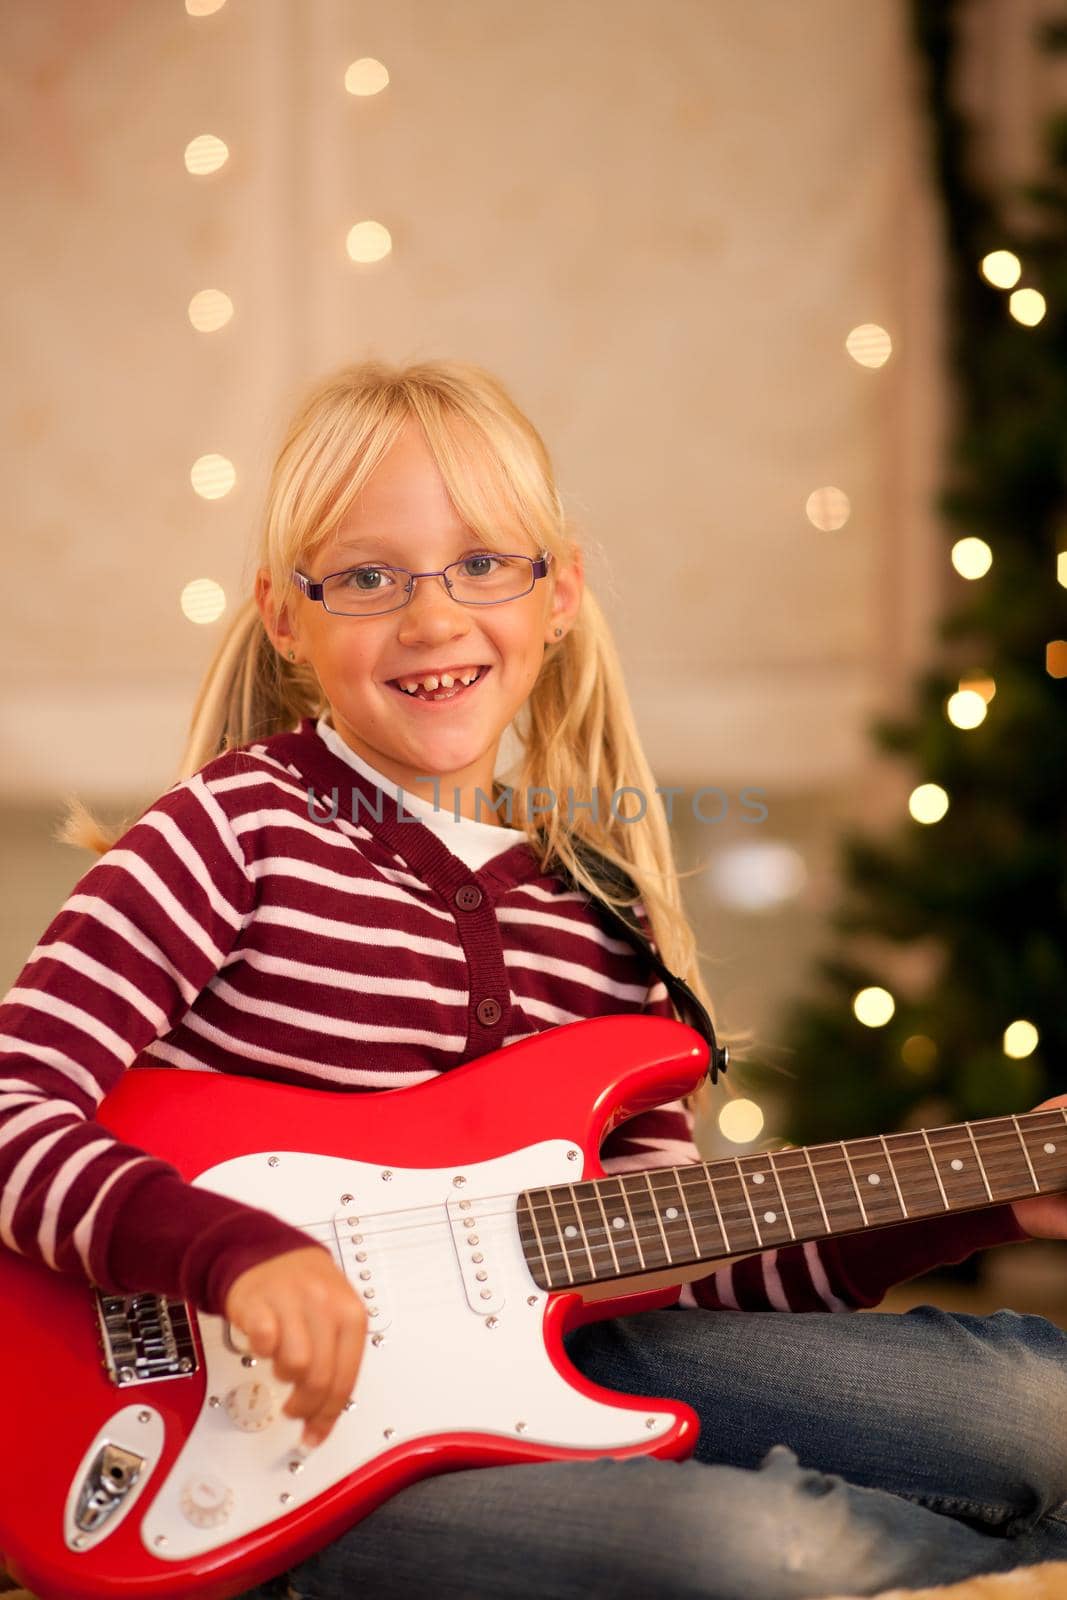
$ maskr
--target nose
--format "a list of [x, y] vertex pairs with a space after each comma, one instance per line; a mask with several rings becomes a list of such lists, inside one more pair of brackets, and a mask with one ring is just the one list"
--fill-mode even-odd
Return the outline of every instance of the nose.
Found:
[[401, 642], [439, 641], [464, 635], [470, 630], [471, 620], [465, 609], [451, 597], [445, 585], [443, 575], [415, 578], [412, 597], [398, 613], [398, 636]]

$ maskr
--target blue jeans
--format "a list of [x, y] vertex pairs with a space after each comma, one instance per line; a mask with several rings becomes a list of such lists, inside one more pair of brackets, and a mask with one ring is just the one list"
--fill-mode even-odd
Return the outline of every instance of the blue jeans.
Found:
[[984, 1317], [922, 1305], [902, 1314], [739, 1312], [676, 1307], [591, 1323], [567, 1335], [568, 1356], [592, 1381], [623, 1392], [684, 1399], [702, 1419], [696, 1454], [685, 1462], [611, 1458], [464, 1469], [410, 1484], [326, 1548], [240, 1600], [344, 1600], [363, 1594], [382, 1600], [412, 1600], [432, 1592], [436, 1600], [675, 1600], [795, 1600], [930, 1585], [1067, 1557], [1067, 1334], [1042, 1317], [1002, 1310]]

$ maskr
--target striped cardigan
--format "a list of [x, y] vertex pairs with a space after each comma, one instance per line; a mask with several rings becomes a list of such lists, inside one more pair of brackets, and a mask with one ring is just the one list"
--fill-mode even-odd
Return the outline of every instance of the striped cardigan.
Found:
[[[187, 1184], [173, 1166], [117, 1139], [93, 1118], [96, 1108], [126, 1069], [144, 1066], [245, 1075], [354, 1094], [408, 1085], [558, 1024], [611, 1013], [673, 1014], [665, 988], [629, 944], [607, 935], [590, 903], [540, 867], [532, 847], [520, 838], [474, 871], [357, 760], [345, 760], [338, 736], [306, 717], [294, 731], [223, 754], [161, 795], [81, 879], [44, 932], [0, 1006], [0, 1244], [50, 1268], [75, 1273], [111, 1292], [157, 1291], [219, 1314], [236, 1275], [273, 1254], [310, 1244], [309, 1237], [264, 1211]], [[990, 1244], [1027, 1237], [1007, 1204], [986, 1211], [763, 1252], [682, 1288], [681, 1303], [746, 1310], [838, 1311], [878, 1303], [890, 1285]], [[686, 1110], [678, 1103], [636, 1116], [609, 1135], [599, 1155], [608, 1173], [699, 1160]], [[481, 899], [475, 908], [458, 909], [455, 894], [474, 885]]]

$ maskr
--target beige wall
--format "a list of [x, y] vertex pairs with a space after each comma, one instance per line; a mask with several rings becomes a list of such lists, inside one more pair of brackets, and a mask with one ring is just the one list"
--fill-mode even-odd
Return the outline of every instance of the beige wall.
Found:
[[[871, 714], [897, 704], [926, 649], [946, 565], [930, 509], [943, 426], [937, 206], [930, 192], [903, 0], [533, 0], [394, 1], [373, 9], [342, 0], [231, 0], [215, 17], [191, 20], [176, 0], [46, 0], [4, 15], [4, 392], [0, 433], [6, 632], [0, 719], [0, 835], [8, 892], [0, 959], [11, 978], [88, 858], [49, 842], [60, 795], [72, 788], [118, 815], [140, 809], [172, 781], [195, 691], [220, 629], [186, 622], [177, 597], [190, 578], [213, 577], [240, 598], [268, 466], [288, 407], [309, 378], [359, 355], [461, 355], [498, 371], [540, 428], [555, 458], [565, 499], [590, 532], [589, 572], [614, 620], [641, 727], [661, 783], [765, 786], [771, 813], [763, 833], [798, 845], [810, 868], [806, 893], [783, 913], [750, 917], [717, 905], [700, 877], [686, 887], [728, 1025], [765, 1030], [777, 995], [798, 981], [832, 892], [832, 836], [844, 814], [898, 815], [909, 775], [877, 765], [864, 735]], [[974, 93], [989, 100], [994, 61], [1038, 7], [975, 7], [980, 66]], [[890, 329], [896, 353], [878, 372], [855, 365], [843, 347], [849, 329], [869, 320]], [[236, 491], [211, 504], [191, 492], [190, 463], [211, 450], [235, 461]], [[202, 287], [224, 288], [237, 306], [231, 326], [209, 337], [191, 330], [185, 306]], [[365, 217], [385, 222], [395, 245], [388, 260], [358, 267], [345, 254], [346, 230]], [[849, 493], [853, 516], [842, 531], [820, 534], [804, 517], [806, 495], [828, 483]], [[206, 130], [226, 139], [232, 158], [218, 175], [193, 180], [182, 166], [185, 142]], [[360, 100], [343, 91], [343, 69], [358, 56], [380, 57], [393, 77], [384, 94]], [[744, 834], [683, 829], [684, 866]], [[1003, 116], [1032, 88], [1020, 49]]]

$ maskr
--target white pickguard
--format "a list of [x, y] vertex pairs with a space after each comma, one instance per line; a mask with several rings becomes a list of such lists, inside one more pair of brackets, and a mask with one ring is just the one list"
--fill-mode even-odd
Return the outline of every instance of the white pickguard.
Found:
[[[354, 1287], [375, 1307], [351, 1407], [340, 1418], [326, 1441], [292, 1472], [303, 1424], [280, 1413], [290, 1388], [276, 1383], [268, 1361], [249, 1366], [224, 1343], [225, 1322], [219, 1317], [198, 1315], [208, 1378], [202, 1413], [142, 1523], [144, 1545], [159, 1558], [179, 1560], [202, 1554], [288, 1514], [368, 1461], [418, 1436], [471, 1432], [607, 1452], [658, 1438], [672, 1427], [675, 1416], [600, 1403], [573, 1389], [551, 1363], [541, 1329], [548, 1295], [533, 1282], [524, 1258], [515, 1213], [523, 1189], [578, 1180], [583, 1169], [574, 1141], [549, 1140], [468, 1167], [408, 1170], [307, 1153], [275, 1151], [228, 1160], [200, 1174], [197, 1185], [268, 1210], [331, 1247]], [[229, 1392], [254, 1378], [276, 1390], [276, 1417], [260, 1432], [243, 1432], [228, 1419], [224, 1402]], [[225, 1517], [216, 1526], [198, 1527], [184, 1513], [181, 1500], [199, 1485], [199, 1500], [231, 1497]]]

